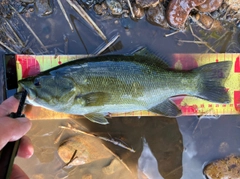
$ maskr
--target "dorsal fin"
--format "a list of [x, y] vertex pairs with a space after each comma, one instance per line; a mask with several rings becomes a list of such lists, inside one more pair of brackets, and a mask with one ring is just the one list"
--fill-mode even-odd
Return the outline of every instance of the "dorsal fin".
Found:
[[161, 55], [151, 51], [144, 47], [141, 47], [134, 51], [134, 52], [133, 56], [137, 57], [138, 56], [145, 57], [150, 61], [154, 61], [152, 62], [157, 64], [155, 65], [159, 65], [163, 68], [168, 69], [171, 67], [171, 64]]

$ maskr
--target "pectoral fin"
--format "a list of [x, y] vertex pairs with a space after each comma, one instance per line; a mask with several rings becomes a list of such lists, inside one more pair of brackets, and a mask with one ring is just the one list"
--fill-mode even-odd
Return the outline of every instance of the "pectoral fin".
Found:
[[181, 114], [181, 112], [178, 108], [171, 100], [168, 99], [163, 102], [149, 109], [149, 111], [159, 114], [161, 114], [165, 116], [171, 117], [175, 117]]
[[107, 120], [103, 114], [99, 113], [88, 113], [90, 114], [85, 114], [84, 116], [91, 121], [95, 123], [101, 124], [104, 125], [109, 124], [108, 120]]
[[102, 92], [91, 92], [93, 93], [83, 94], [85, 95], [80, 95], [75, 98], [75, 100], [79, 101], [79, 103], [83, 104], [84, 101], [84, 106], [101, 106], [105, 104], [109, 101], [110, 101], [111, 96], [110, 95], [110, 94]]

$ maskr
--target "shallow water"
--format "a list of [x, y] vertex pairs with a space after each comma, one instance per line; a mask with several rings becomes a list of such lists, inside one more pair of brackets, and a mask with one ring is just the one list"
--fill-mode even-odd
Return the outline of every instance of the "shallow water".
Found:
[[[218, 119], [214, 119], [204, 118], [198, 123], [198, 119], [197, 121], [195, 117], [181, 117], [176, 120], [178, 120], [179, 128], [183, 136], [184, 151], [183, 154], [183, 178], [203, 178], [202, 173], [202, 169], [207, 163], [220, 158], [223, 158], [231, 154], [239, 155], [240, 154], [238, 138], [240, 132], [238, 127], [240, 119], [239, 116], [222, 116]], [[197, 122], [199, 127], [196, 128]]]
[[[35, 178], [37, 174], [41, 174], [48, 178], [53, 178], [61, 173], [63, 173], [70, 178], [76, 178], [77, 175], [80, 178], [88, 173], [94, 178], [137, 178], [137, 176], [142, 176], [142, 171], [147, 176], [153, 176], [157, 173], [165, 178], [180, 178], [182, 173], [182, 153], [183, 149], [182, 142], [182, 138], [178, 128], [177, 122], [175, 119], [171, 119], [160, 117], [142, 117], [139, 119], [135, 117], [130, 118], [114, 118], [109, 120], [110, 125], [106, 126], [102, 126], [97, 124], [93, 124], [85, 119], [77, 120], [82, 124], [77, 127], [83, 129], [84, 126], [93, 133], [98, 135], [116, 139], [119, 138], [136, 151], [135, 153], [130, 152], [127, 150], [107, 142], [102, 143], [110, 149], [110, 150], [120, 157], [123, 162], [128, 166], [131, 171], [130, 173], [123, 165], [119, 165], [117, 171], [111, 175], [103, 175], [102, 168], [108, 165], [113, 157], [106, 159], [98, 160], [92, 163], [67, 169], [62, 169], [64, 163], [59, 158], [56, 152], [59, 144], [53, 144], [58, 135], [60, 130], [57, 126], [66, 124], [67, 120], [51, 120], [33, 121], [33, 126], [31, 130], [28, 134], [33, 141], [35, 152], [34, 156], [30, 160], [18, 159], [17, 161], [28, 174], [31, 178]], [[73, 132], [65, 131], [61, 138], [60, 143], [70, 136], [81, 135]], [[99, 150], [99, 154], [106, 148], [102, 146]], [[146, 146], [145, 140], [148, 144]]]
[[[128, 166], [131, 172], [124, 167], [124, 165], [120, 165], [118, 170], [111, 175], [104, 175], [101, 169], [109, 164], [114, 157], [95, 161], [89, 164], [69, 168], [63, 168], [64, 164], [57, 154], [57, 149], [60, 143], [71, 136], [83, 135], [65, 130], [58, 144], [53, 143], [60, 133], [59, 125], [65, 125], [72, 120], [39, 120], [33, 121], [33, 126], [31, 130], [28, 134], [32, 140], [35, 148], [35, 153], [33, 157], [27, 160], [18, 158], [17, 162], [28, 174], [32, 178], [37, 178], [37, 175], [42, 175], [43, 178], [64, 178], [66, 175], [69, 178], [80, 178], [90, 174], [94, 178], [138, 178], [143, 178], [147, 176], [147, 178], [156, 178], [173, 179], [178, 178], [187, 179], [191, 178], [204, 179], [202, 168], [209, 162], [233, 154], [240, 155], [240, 144], [238, 141], [240, 120], [239, 116], [222, 116], [218, 119], [202, 118], [200, 122], [196, 116], [190, 116], [188, 117], [180, 117], [176, 119], [172, 119], [163, 117], [142, 117], [139, 119], [135, 117], [127, 118], [116, 118], [110, 119], [110, 125], [106, 126], [101, 126], [97, 124], [93, 124], [85, 119], [78, 119], [78, 124], [76, 127], [85, 131], [89, 131], [98, 135], [116, 139], [120, 138], [137, 152], [133, 153], [120, 147], [107, 142], [103, 142], [104, 145], [121, 158], [124, 163]], [[100, 154], [106, 148], [102, 146], [99, 150]]]
[[[42, 49], [37, 41], [15, 13], [9, 20], [8, 20], [26, 45], [25, 51], [29, 46], [35, 54], [42, 54], [40, 53], [49, 54], [80, 54], [93, 53], [94, 51], [103, 41], [91, 27], [64, 1], [63, 4], [68, 15], [74, 27], [73, 33], [69, 27], [69, 26], [57, 4], [58, 3], [54, 1], [53, 13], [47, 16], [42, 16], [36, 9], [32, 12], [24, 13], [21, 15], [47, 48], [48, 52]], [[193, 41], [194, 39], [189, 30], [178, 33], [169, 37], [164, 37], [164, 35], [172, 33], [174, 31], [161, 29], [159, 26], [155, 26], [147, 22], [145, 18], [133, 21], [130, 17], [122, 18], [112, 17], [105, 18], [97, 15], [91, 10], [87, 11], [106, 36], [109, 39], [116, 34], [120, 35], [117, 46], [112, 49], [119, 50], [115, 53], [124, 53], [135, 50], [139, 46], [145, 46], [164, 57], [173, 53], [197, 53], [204, 52], [209, 49], [205, 46], [192, 43], [179, 43], [178, 40], [188, 40]], [[226, 30], [222, 33], [218, 34], [214, 32], [210, 32], [204, 31], [200, 28], [193, 25], [194, 31], [197, 34], [205, 40], [211, 45], [216, 45], [215, 40], [225, 33], [226, 38], [222, 38], [218, 43], [220, 44], [214, 49], [218, 52], [233, 52], [239, 50], [239, 29], [233, 26], [230, 31]]]
[[[125, 142], [137, 152], [132, 153], [120, 147], [107, 142], [103, 142], [112, 152], [121, 158], [124, 163], [128, 166], [131, 172], [128, 171], [124, 165], [120, 165], [118, 170], [111, 175], [106, 175], [102, 172], [102, 168], [108, 165], [115, 156], [85, 165], [63, 169], [64, 164], [57, 155], [57, 149], [60, 144], [53, 144], [60, 131], [59, 125], [66, 125], [68, 120], [33, 120], [33, 126], [28, 135], [32, 140], [35, 150], [35, 154], [31, 159], [27, 160], [17, 158], [16, 162], [23, 168], [30, 178], [86, 178], [91, 175], [94, 178], [154, 178], [174, 179], [178, 178], [189, 179], [189, 178], [200, 179], [204, 178], [202, 171], [205, 164], [213, 160], [218, 159], [233, 154], [239, 155], [240, 144], [238, 141], [240, 120], [240, 116], [222, 116], [216, 120], [214, 117], [202, 117], [200, 121], [198, 117], [192, 116], [187, 117], [180, 117], [173, 119], [162, 117], [148, 117], [114, 118], [110, 119], [110, 125], [104, 126], [94, 124], [84, 119], [78, 120], [80, 127], [85, 126], [90, 132], [110, 138], [119, 138]], [[32, 50], [36, 54], [80, 54], [93, 53], [98, 46], [104, 42], [64, 0], [64, 5], [73, 22], [75, 28], [72, 33], [58, 6], [56, 1], [53, 1], [54, 5], [53, 14], [46, 16], [41, 16], [37, 11], [23, 15], [25, 19], [40, 38], [44, 45], [47, 46], [48, 52], [41, 49], [38, 43], [15, 14], [9, 22], [14, 26], [21, 37]], [[110, 53], [124, 53], [131, 52], [140, 46], [146, 46], [153, 51], [157, 53], [163, 58], [167, 57], [173, 53], [202, 53], [208, 51], [207, 47], [202, 45], [183, 43], [178, 43], [178, 39], [187, 40], [194, 40], [193, 36], [188, 32], [181, 33], [168, 37], [163, 36], [172, 32], [150, 24], [144, 19], [137, 21], [133, 21], [129, 17], [124, 19], [117, 18], [103, 19], [91, 12], [89, 12], [94, 20], [100, 27], [108, 39], [117, 34], [121, 35], [119, 39], [112, 49], [117, 50]], [[232, 33], [228, 38], [224, 38], [216, 48], [216, 52], [239, 52], [239, 29], [233, 28]], [[77, 134], [73, 132], [65, 131], [60, 141]], [[202, 32], [198, 27], [193, 29], [199, 34], [204, 36], [206, 32]], [[216, 39], [208, 37], [209, 43], [213, 44]], [[98, 151], [104, 150], [104, 146]]]

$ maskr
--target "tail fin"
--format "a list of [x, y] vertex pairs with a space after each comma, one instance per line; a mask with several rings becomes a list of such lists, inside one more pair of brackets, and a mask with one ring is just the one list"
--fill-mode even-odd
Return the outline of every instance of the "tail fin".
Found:
[[228, 103], [230, 102], [230, 98], [224, 86], [224, 83], [230, 72], [231, 67], [233, 62], [229, 61], [224, 61], [222, 62], [207, 64], [198, 68], [192, 71], [196, 72], [199, 76], [198, 91], [199, 91], [197, 96], [198, 96], [209, 101], [220, 103]]

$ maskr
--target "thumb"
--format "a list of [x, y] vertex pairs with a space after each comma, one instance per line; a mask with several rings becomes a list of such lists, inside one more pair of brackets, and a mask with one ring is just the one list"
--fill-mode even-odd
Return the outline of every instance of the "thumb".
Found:
[[28, 177], [18, 165], [14, 164], [13, 166], [12, 173], [10, 179], [30, 179]]

